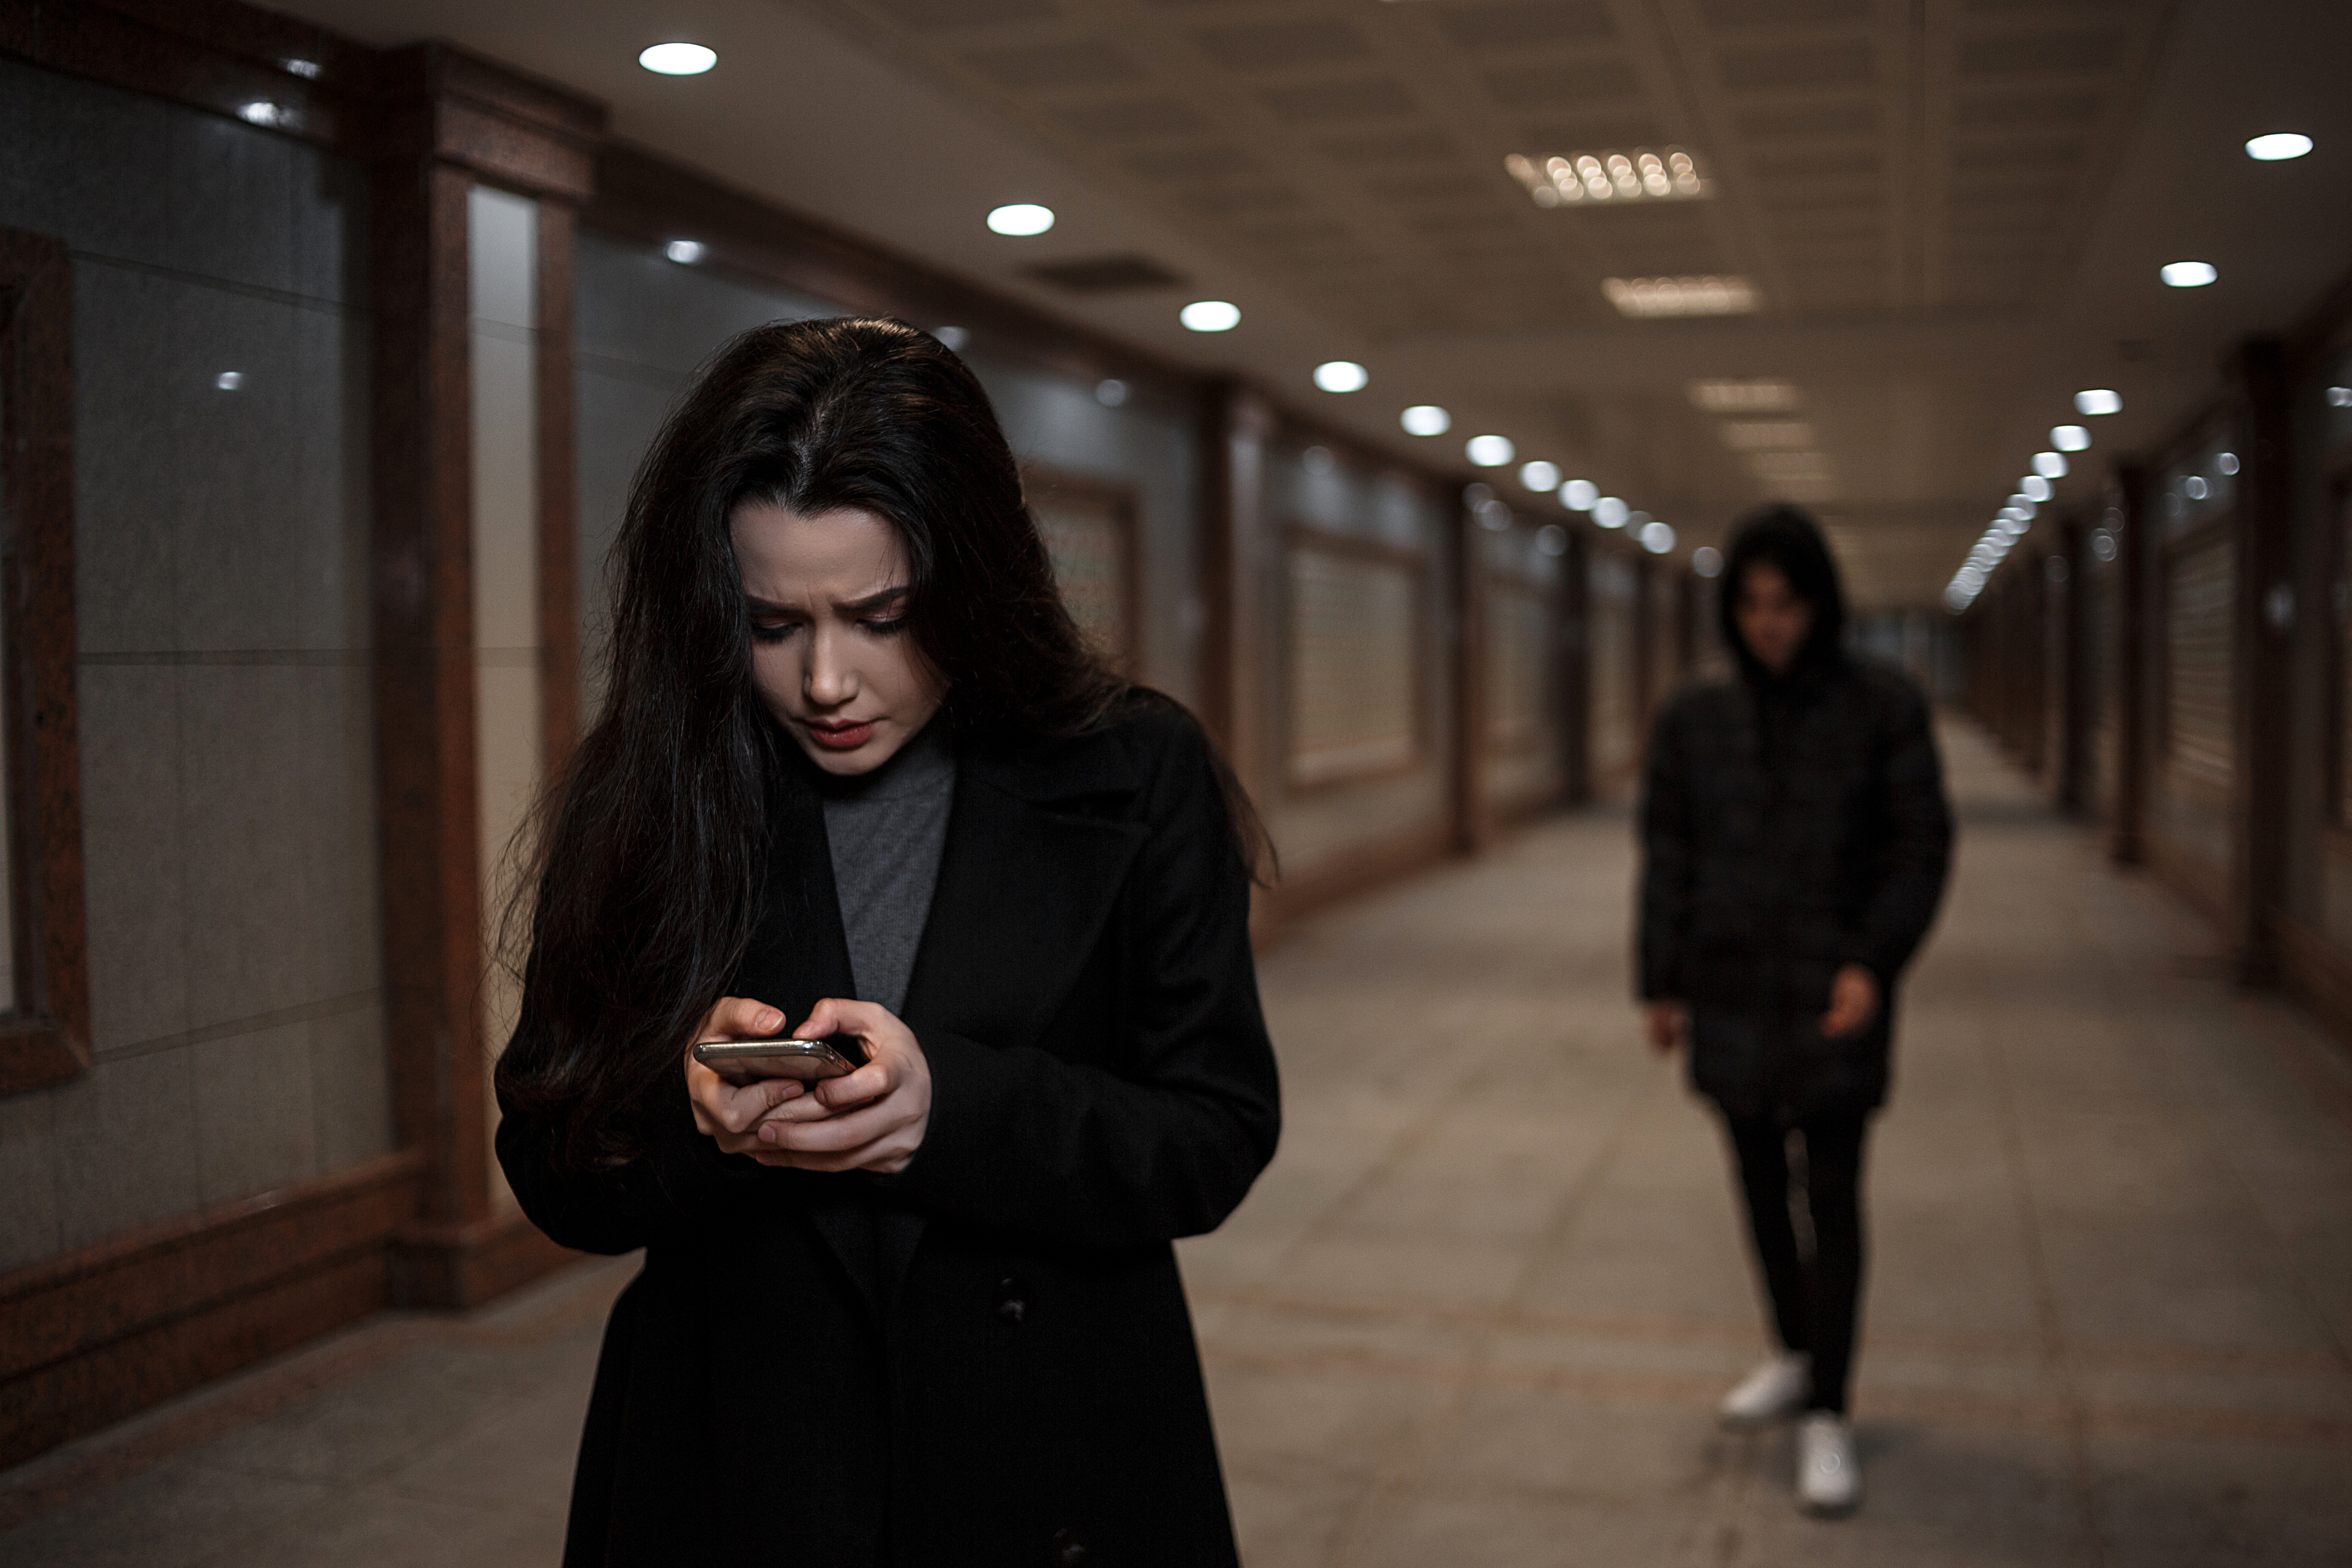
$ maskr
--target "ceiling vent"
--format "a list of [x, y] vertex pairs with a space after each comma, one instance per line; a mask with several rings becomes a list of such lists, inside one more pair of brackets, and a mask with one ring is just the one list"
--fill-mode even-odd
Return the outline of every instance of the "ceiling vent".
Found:
[[1029, 276], [1068, 292], [1085, 295], [1101, 295], [1176, 287], [1187, 282], [1184, 277], [1143, 256], [1129, 254], [1034, 265], [1024, 269]]

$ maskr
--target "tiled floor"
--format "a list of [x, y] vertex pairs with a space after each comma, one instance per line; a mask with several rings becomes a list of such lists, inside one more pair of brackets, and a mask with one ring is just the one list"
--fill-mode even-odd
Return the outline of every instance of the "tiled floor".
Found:
[[[1941, 928], [1907, 988], [1897, 1096], [1873, 1145], [1873, 1278], [1857, 1411], [1871, 1495], [1857, 1519], [1816, 1523], [1790, 1507], [1788, 1435], [1727, 1437], [1712, 1426], [1712, 1401], [1762, 1346], [1727, 1181], [1706, 1116], [1636, 1041], [1623, 975], [1631, 855], [1622, 811], [1585, 813], [1320, 920], [1265, 962], [1264, 982], [1285, 1064], [1289, 1125], [1278, 1161], [1231, 1225], [1183, 1249], [1250, 1568], [1623, 1564], [2340, 1565], [2352, 1549], [2352, 1067], [2288, 1008], [2223, 986], [2207, 934], [2155, 887], [2108, 871], [2081, 831], [2051, 819], [1969, 733], [1947, 736], [1964, 823], [1958, 877]], [[627, 1275], [628, 1262], [589, 1266], [467, 1321], [387, 1317], [0, 1479], [0, 1564], [523, 1563], [555, 1560], [568, 1468], [604, 1307]]]

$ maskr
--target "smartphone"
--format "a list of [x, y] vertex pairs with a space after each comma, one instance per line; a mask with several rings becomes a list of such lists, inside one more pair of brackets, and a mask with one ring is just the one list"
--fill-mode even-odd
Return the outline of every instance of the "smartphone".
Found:
[[845, 1075], [866, 1064], [868, 1059], [863, 1041], [854, 1035], [837, 1034], [815, 1040], [780, 1038], [737, 1041], [705, 1041], [692, 1048], [697, 1061], [738, 1085], [762, 1079], [783, 1077], [809, 1082]]

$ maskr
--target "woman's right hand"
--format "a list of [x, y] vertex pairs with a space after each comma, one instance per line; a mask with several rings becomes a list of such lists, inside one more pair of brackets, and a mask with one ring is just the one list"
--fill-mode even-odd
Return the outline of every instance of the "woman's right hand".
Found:
[[[723, 1152], [733, 1154], [772, 1152], [757, 1137], [756, 1124], [773, 1109], [805, 1092], [801, 1082], [783, 1078], [761, 1079], [738, 1086], [696, 1060], [690, 1047], [683, 1059], [687, 1087], [698, 1131], [715, 1139]], [[782, 1011], [754, 998], [722, 998], [702, 1019], [693, 1043], [772, 1038], [782, 1031], [786, 1019]]]

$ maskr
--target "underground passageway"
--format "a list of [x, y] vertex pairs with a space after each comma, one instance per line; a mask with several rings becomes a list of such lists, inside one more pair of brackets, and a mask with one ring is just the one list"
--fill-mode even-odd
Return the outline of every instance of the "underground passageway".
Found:
[[[1638, 1045], [1624, 976], [1631, 849], [1623, 808], [1581, 812], [1304, 925], [1264, 965], [1264, 988], [1286, 1071], [1289, 1125], [1279, 1158], [1228, 1227], [1183, 1249], [1245, 1558], [1252, 1567], [1707, 1563], [2320, 1565], [2352, 1556], [2343, 1486], [2352, 1462], [2352, 1069], [2296, 1011], [2229, 987], [2211, 935], [2158, 886], [2111, 870], [2084, 831], [2054, 817], [1972, 729], [1948, 727], [1944, 740], [1963, 829], [1952, 897], [1907, 990], [1895, 1097], [1873, 1145], [1874, 1261], [1856, 1411], [1870, 1491], [1859, 1518], [1813, 1523], [1790, 1507], [1788, 1437], [1719, 1436], [1713, 1403], [1762, 1344], [1720, 1151], [1677, 1075]], [[389, 1315], [26, 1466], [0, 1491], [0, 1563], [10, 1564], [516, 1564], [556, 1560], [567, 1478], [604, 1307], [635, 1265], [591, 1262], [470, 1318]]]

